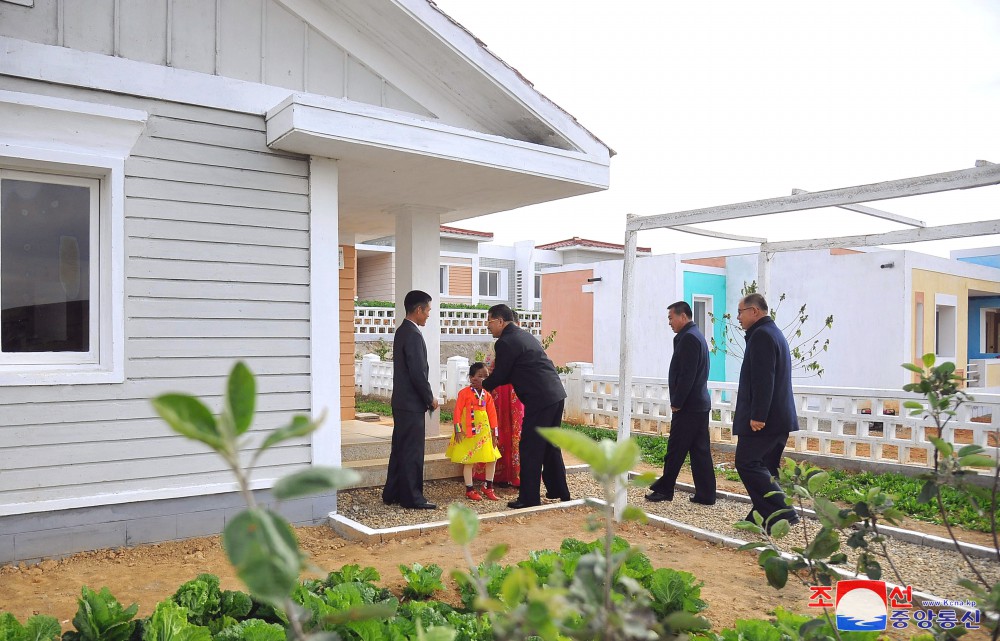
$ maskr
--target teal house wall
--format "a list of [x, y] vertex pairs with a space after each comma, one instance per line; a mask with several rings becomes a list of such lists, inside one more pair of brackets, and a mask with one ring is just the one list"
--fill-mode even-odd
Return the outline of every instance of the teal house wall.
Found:
[[[694, 296], [712, 296], [712, 312], [718, 320], [708, 328], [700, 327], [708, 340], [711, 332], [717, 345], [725, 345], [723, 333], [724, 322], [722, 318], [726, 311], [726, 279], [725, 275], [686, 271], [683, 274], [684, 300], [693, 307]], [[726, 381], [725, 353], [718, 351], [714, 354], [710, 354], [710, 365], [709, 380], [716, 381]]]

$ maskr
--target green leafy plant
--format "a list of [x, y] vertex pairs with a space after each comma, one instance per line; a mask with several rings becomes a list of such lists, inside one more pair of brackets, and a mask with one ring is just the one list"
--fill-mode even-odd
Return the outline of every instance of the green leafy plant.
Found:
[[436, 592], [445, 588], [441, 580], [443, 569], [434, 563], [425, 567], [418, 563], [414, 563], [411, 567], [400, 565], [399, 569], [407, 584], [403, 591], [405, 597], [416, 599], [428, 599]]
[[393, 345], [385, 340], [385, 339], [381, 337], [371, 345], [371, 352], [377, 355], [381, 361], [391, 360], [391, 357], [393, 349]]
[[144, 627], [142, 641], [211, 641], [212, 637], [209, 628], [194, 624], [188, 619], [189, 610], [170, 600], [166, 600], [158, 604], [153, 614]]
[[[314, 421], [304, 415], [295, 416], [288, 425], [271, 433], [255, 448], [246, 468], [241, 463], [241, 453], [249, 449], [248, 432], [253, 421], [256, 404], [256, 383], [253, 375], [244, 363], [238, 361], [228, 377], [221, 413], [216, 417], [198, 398], [183, 394], [165, 394], [153, 400], [154, 409], [176, 432], [203, 443], [220, 455], [235, 476], [248, 509], [236, 515], [227, 525], [223, 534], [224, 548], [238, 575], [256, 599], [284, 610], [297, 636], [304, 636], [290, 599], [305, 561], [290, 524], [270, 507], [258, 505], [250, 486], [253, 467], [268, 449], [287, 440], [304, 437], [318, 428], [322, 420]], [[313, 466], [279, 480], [272, 488], [273, 496], [280, 501], [345, 487], [357, 482], [357, 474], [350, 470]], [[92, 641], [124, 641], [124, 639], [95, 639]]]
[[60, 637], [61, 630], [58, 620], [54, 617], [43, 615], [35, 615], [27, 619], [22, 626], [12, 613], [0, 613], [0, 641], [51, 641]]
[[132, 636], [137, 623], [134, 618], [138, 610], [137, 604], [131, 604], [127, 609], [116, 599], [106, 587], [96, 592], [84, 586], [81, 590], [81, 596], [78, 600], [78, 610], [72, 621], [76, 631], [67, 632], [63, 637], [64, 641], [126, 641]]
[[220, 591], [220, 580], [216, 575], [202, 574], [195, 579], [180, 586], [172, 598], [176, 604], [186, 609], [187, 619], [196, 625], [207, 626], [209, 622], [220, 617], [228, 617], [234, 620], [246, 617], [253, 606], [249, 595], [236, 591]]
[[[821, 327], [804, 337], [804, 328], [810, 317], [807, 311], [807, 305], [803, 304], [788, 322], [780, 326], [789, 346], [793, 375], [797, 378], [821, 377], [825, 370], [816, 358], [823, 352], [829, 351], [830, 338], [823, 339], [821, 335], [832, 327], [834, 319], [833, 315], [827, 316]], [[708, 339], [712, 355], [721, 352], [742, 360], [745, 353], [745, 342], [743, 330], [731, 313], [724, 313], [721, 317], [708, 313], [712, 324], [720, 323], [722, 327], [722, 339], [721, 344], [714, 339], [714, 331]], [[783, 292], [778, 298], [777, 304], [770, 306], [769, 313], [772, 319], [776, 321], [781, 304], [787, 297]], [[749, 283], [744, 282], [741, 292], [741, 298], [758, 291], [756, 280]]]

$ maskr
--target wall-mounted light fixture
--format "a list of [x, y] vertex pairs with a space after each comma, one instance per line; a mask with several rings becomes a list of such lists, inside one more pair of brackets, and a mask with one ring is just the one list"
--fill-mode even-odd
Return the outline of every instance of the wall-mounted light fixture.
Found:
[[880, 267], [882, 269], [886, 269], [893, 268], [894, 266], [894, 262], [888, 262], [890, 263], [881, 264]]
[[588, 283], [600, 282], [603, 280], [602, 277], [594, 277], [592, 278], [588, 278], [587, 281]]

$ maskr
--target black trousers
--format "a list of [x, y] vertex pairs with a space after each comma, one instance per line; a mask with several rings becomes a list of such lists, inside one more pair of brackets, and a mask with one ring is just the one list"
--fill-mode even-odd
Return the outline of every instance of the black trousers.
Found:
[[710, 445], [710, 436], [708, 428], [710, 411], [692, 412], [679, 411], [672, 415], [670, 432], [667, 443], [667, 453], [664, 459], [663, 475], [649, 488], [672, 499], [678, 474], [686, 457], [690, 454], [692, 474], [695, 487], [694, 499], [704, 502], [713, 503], [716, 498], [716, 480]]
[[519, 450], [521, 463], [518, 501], [527, 505], [540, 505], [540, 488], [543, 475], [548, 495], [568, 501], [570, 495], [566, 481], [566, 472], [561, 450], [543, 438], [538, 432], [538, 427], [557, 427], [561, 425], [564, 405], [564, 400], [541, 408], [525, 406]]
[[425, 412], [393, 409], [393, 428], [390, 455], [385, 486], [382, 495], [383, 502], [387, 504], [399, 504], [404, 507], [410, 507], [427, 502], [422, 492], [425, 446]]
[[[784, 502], [784, 495], [773, 477], [777, 477], [782, 458], [782, 454], [788, 438], [788, 432], [781, 432], [774, 434], [763, 434], [759, 433], [739, 435], [735, 455], [735, 463], [736, 469], [752, 501], [753, 509], [760, 513], [766, 522], [769, 516], [776, 511], [790, 509]], [[777, 517], [792, 520], [796, 519], [793, 511]], [[778, 492], [771, 496], [764, 496], [771, 492]], [[751, 513], [747, 520], [753, 521]]]

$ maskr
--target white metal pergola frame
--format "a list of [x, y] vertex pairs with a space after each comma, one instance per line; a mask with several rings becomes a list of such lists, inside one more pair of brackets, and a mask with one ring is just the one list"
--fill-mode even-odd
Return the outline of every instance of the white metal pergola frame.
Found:
[[[621, 317], [618, 439], [630, 437], [632, 414], [632, 364], [627, 342], [630, 331], [630, 308], [634, 298], [637, 237], [638, 231], [665, 228], [726, 239], [759, 243], [758, 279], [759, 291], [766, 294], [769, 278], [769, 261], [775, 252], [826, 248], [875, 246], [988, 235], [1000, 233], [1000, 219], [929, 227], [922, 222], [861, 205], [861, 203], [1000, 184], [1000, 165], [978, 160], [973, 168], [871, 184], [816, 192], [795, 190], [788, 196], [650, 216], [627, 215]], [[916, 228], [875, 234], [773, 242], [760, 238], [734, 235], [691, 227], [695, 224], [814, 209], [826, 207], [838, 207], [909, 225]], [[627, 502], [625, 480], [622, 476], [617, 483], [614, 508], [616, 518], [620, 519]]]

